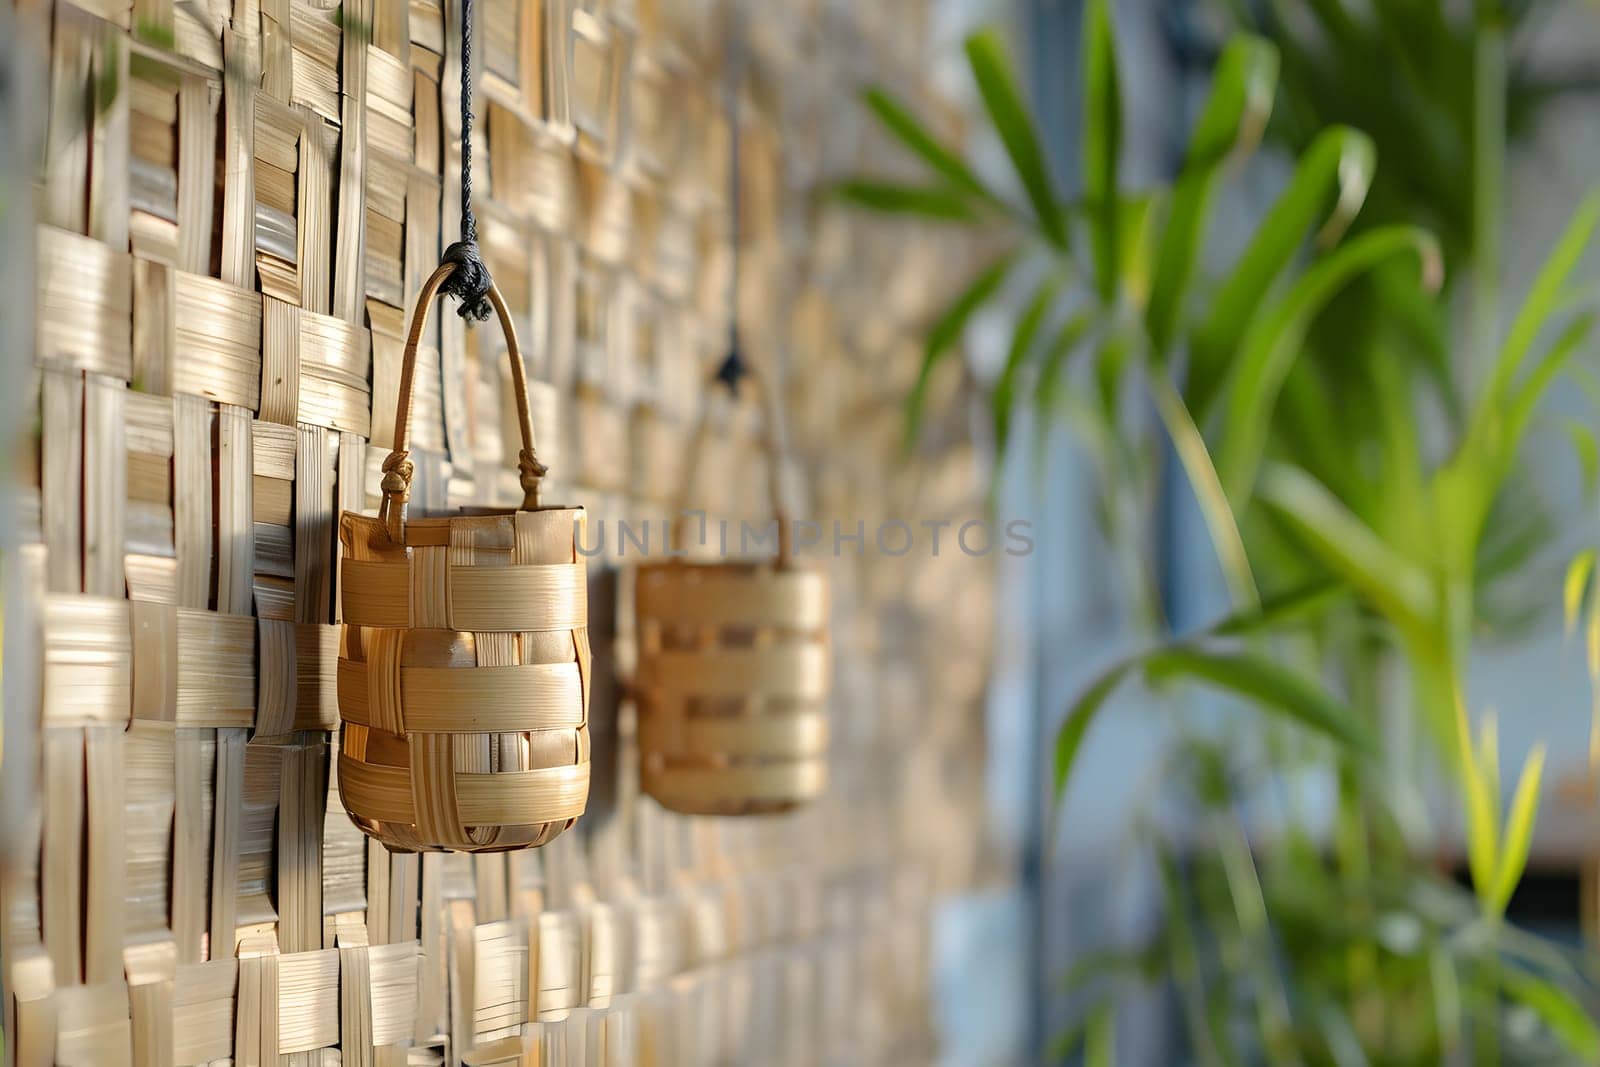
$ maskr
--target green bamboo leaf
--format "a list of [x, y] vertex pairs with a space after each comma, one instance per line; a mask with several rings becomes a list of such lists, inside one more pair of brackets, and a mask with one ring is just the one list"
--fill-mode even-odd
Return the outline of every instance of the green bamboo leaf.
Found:
[[1114, 1004], [1107, 1004], [1096, 1010], [1089, 1020], [1085, 1036], [1084, 1057], [1084, 1067], [1117, 1067], [1115, 1022], [1116, 1018]]
[[1427, 576], [1407, 560], [1395, 554], [1377, 534], [1310, 475], [1297, 468], [1275, 464], [1262, 475], [1259, 492], [1263, 502], [1280, 514], [1328, 567], [1395, 624], [1414, 632], [1426, 629], [1435, 615], [1435, 596]]
[[1064, 281], [1058, 272], [1042, 281], [1019, 317], [1002, 371], [991, 393], [990, 402], [996, 441], [996, 460], [1003, 456], [1009, 441], [1011, 419], [1014, 410], [1017, 378], [1043, 323]]
[[1503, 914], [1526, 867], [1540, 796], [1540, 789], [1546, 749], [1537, 743], [1529, 753], [1520, 775], [1506, 823], [1491, 894], [1491, 902], [1495, 915]]
[[918, 377], [907, 400], [906, 448], [913, 447], [919, 435], [926, 401], [926, 394], [932, 373], [940, 359], [949, 352], [960, 337], [972, 315], [998, 292], [1015, 260], [1015, 253], [1003, 257], [978, 274], [964, 291], [957, 295], [931, 328], [924, 344], [924, 354]]
[[1068, 241], [1064, 220], [1056, 201], [1052, 183], [1033, 122], [1023, 102], [998, 32], [987, 28], [966, 40], [966, 53], [986, 109], [1033, 207], [1036, 218], [1048, 241], [1057, 249], [1066, 249]]
[[1474, 888], [1481, 901], [1487, 902], [1498, 863], [1498, 799], [1490, 796], [1479, 754], [1473, 746], [1465, 707], [1457, 691], [1455, 698], [1455, 715], [1461, 770], [1461, 786], [1466, 809], [1466, 822], [1468, 862]]
[[1600, 480], [1600, 441], [1589, 426], [1576, 420], [1567, 420], [1566, 429], [1580, 465], [1584, 501], [1592, 500]]
[[1162, 235], [1146, 316], [1152, 349], [1158, 361], [1166, 358], [1198, 256], [1198, 249], [1222, 163], [1234, 152], [1257, 139], [1270, 111], [1278, 74], [1278, 51], [1268, 42], [1253, 35], [1236, 35], [1226, 46], [1213, 75], [1210, 95], [1192, 134]]
[[1225, 380], [1230, 361], [1272, 287], [1322, 218], [1320, 240], [1341, 231], [1364, 201], [1374, 171], [1375, 151], [1368, 136], [1349, 127], [1336, 126], [1323, 131], [1305, 152], [1289, 184], [1257, 228], [1254, 236], [1208, 304], [1209, 311], [1190, 340], [1189, 406], [1202, 420]]
[[[1247, 637], [1282, 626], [1298, 623], [1320, 613], [1342, 596], [1342, 588], [1326, 583], [1315, 583], [1267, 598], [1258, 606], [1236, 612], [1182, 644], [1165, 646], [1129, 657], [1110, 666], [1091, 683], [1071, 706], [1057, 734], [1054, 765], [1054, 795], [1058, 803], [1065, 790], [1075, 758], [1090, 725], [1111, 694], [1133, 669], [1167, 654], [1182, 651], [1204, 656], [1203, 652], [1188, 646], [1216, 637]], [[1344, 712], [1323, 710], [1323, 719], [1340, 719]]]
[[992, 203], [997, 203], [997, 198], [971, 170], [958, 154], [940, 142], [910, 111], [883, 88], [874, 86], [866, 90], [862, 97], [884, 127], [953, 187], [961, 189]]
[[1570, 561], [1565, 574], [1563, 585], [1563, 605], [1564, 627], [1569, 639], [1575, 629], [1589, 579], [1594, 570], [1597, 556], [1596, 550], [1592, 548], [1581, 551]]
[[1372, 752], [1375, 744], [1353, 709], [1330, 696], [1320, 684], [1268, 657], [1247, 652], [1208, 652], [1194, 647], [1176, 646], [1153, 653], [1145, 659], [1145, 674], [1153, 680], [1182, 676], [1220, 688], [1252, 701], [1266, 711], [1280, 713], [1357, 751]]
[[1501, 463], [1508, 463], [1513, 459], [1539, 402], [1551, 383], [1588, 336], [1595, 320], [1595, 314], [1589, 313], [1575, 318], [1558, 337], [1547, 353], [1516, 389], [1506, 407], [1500, 453]]
[[1236, 519], [1204, 442], [1177, 390], [1164, 375], [1158, 372], [1150, 377], [1152, 397], [1200, 507], [1235, 608], [1259, 607], [1260, 596]]
[[1101, 414], [1107, 426], [1116, 427], [1120, 402], [1122, 380], [1132, 355], [1132, 342], [1124, 330], [1114, 329], [1101, 338], [1095, 356], [1094, 371]]
[[[1324, 256], [1298, 280], [1282, 300], [1258, 314], [1245, 337], [1234, 367], [1219, 463], [1223, 483], [1236, 507], [1247, 499], [1256, 476], [1281, 386], [1302, 346], [1305, 333], [1327, 302], [1355, 277], [1398, 255], [1417, 254], [1425, 278], [1437, 272], [1440, 254], [1435, 239], [1425, 231], [1408, 225], [1377, 228]], [[1199, 412], [1191, 400], [1191, 411]]]
[[1100, 675], [1084, 692], [1072, 706], [1058, 731], [1055, 744], [1053, 793], [1056, 803], [1060, 802], [1068, 784], [1072, 767], [1086, 732], [1110, 695], [1138, 662], [1137, 657], [1117, 663]]
[[1121, 140], [1121, 104], [1114, 33], [1108, 0], [1087, 0], [1083, 8], [1082, 57], [1084, 106], [1082, 143], [1084, 192], [1091, 219], [1090, 230], [1097, 291], [1103, 304], [1114, 302], [1120, 278], [1120, 206], [1117, 177]]
[[1543, 978], [1518, 968], [1506, 967], [1501, 971], [1502, 981], [1508, 994], [1515, 1000], [1531, 1009], [1556, 1038], [1564, 1044], [1582, 1064], [1600, 1062], [1600, 1032], [1585, 1006], [1566, 990]]
[[1286, 629], [1315, 619], [1346, 599], [1347, 589], [1338, 582], [1319, 580], [1264, 597], [1258, 606], [1234, 612], [1206, 631], [1215, 636], [1247, 636], [1270, 629]]
[[873, 179], [848, 179], [834, 186], [834, 195], [847, 202], [883, 213], [904, 214], [953, 221], [971, 221], [977, 218], [967, 194], [958, 190], [937, 186], [918, 186]]
[[1537, 338], [1558, 306], [1569, 276], [1587, 249], [1600, 220], [1600, 188], [1586, 196], [1570, 220], [1562, 236], [1542, 266], [1518, 314], [1500, 351], [1483, 403], [1487, 407], [1496, 406], [1507, 392]]
[[1060, 387], [1068, 361], [1095, 321], [1090, 311], [1081, 311], [1068, 318], [1055, 335], [1041, 360], [1039, 374], [1035, 384], [1034, 395], [1035, 411], [1042, 425], [1054, 411], [1060, 395]]

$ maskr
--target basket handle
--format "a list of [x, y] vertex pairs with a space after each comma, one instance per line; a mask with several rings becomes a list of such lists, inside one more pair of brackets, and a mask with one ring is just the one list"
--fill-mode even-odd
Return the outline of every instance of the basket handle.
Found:
[[[382, 493], [379, 515], [395, 544], [404, 544], [405, 511], [414, 470], [409, 458], [409, 433], [417, 353], [432, 305], [442, 285], [458, 268], [453, 262], [446, 262], [437, 267], [421, 287], [406, 341], [401, 372], [393, 449], [383, 464]], [[540, 479], [548, 469], [537, 460], [524, 365], [511, 316], [498, 288], [491, 282], [487, 294], [499, 320], [506, 341], [522, 443], [518, 458], [519, 480], [524, 493], [521, 511], [539, 507]]]
[[[786, 569], [792, 565], [791, 529], [783, 498], [781, 477], [783, 449], [780, 438], [778, 406], [765, 375], [748, 367], [742, 371], [744, 380], [752, 383], [757, 393], [758, 405], [762, 414], [762, 450], [767, 460], [769, 507], [778, 527], [777, 545], [774, 564], [777, 569]], [[708, 415], [710, 402], [703, 402], [688, 456], [683, 468], [682, 482], [678, 496], [678, 513], [672, 521], [671, 537], [672, 543], [681, 543], [684, 535], [683, 516], [700, 467], [705, 442], [710, 430]], [[722, 380], [719, 375], [714, 374], [711, 380], [713, 385]], [[736, 395], [735, 390], [730, 388], [730, 395]]]

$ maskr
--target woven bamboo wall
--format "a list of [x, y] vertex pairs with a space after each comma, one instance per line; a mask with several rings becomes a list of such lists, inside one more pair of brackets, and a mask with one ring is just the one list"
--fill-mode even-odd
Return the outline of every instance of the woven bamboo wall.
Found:
[[[536, 851], [482, 857], [390, 855], [351, 826], [329, 775], [337, 725], [338, 512], [376, 509], [380, 463], [392, 441], [402, 332], [411, 297], [453, 235], [459, 196], [458, 9], [434, 0], [49, 0], [21, 4], [14, 46], [35, 53], [48, 117], [38, 132], [32, 397], [38, 420], [24, 436], [19, 549], [8, 562], [6, 713], [7, 812], [3, 923], [6, 1059], [19, 1064], [402, 1063], [689, 1064], [915, 1062], [929, 1054], [928, 917], [938, 893], [971, 877], [981, 841], [981, 700], [987, 655], [988, 565], [950, 552], [884, 558], [870, 543], [878, 521], [976, 513], [977, 469], [957, 429], [908, 466], [899, 456], [899, 404], [919, 361], [918, 330], [940, 293], [939, 261], [961, 251], [923, 233], [867, 228], [822, 206], [816, 186], [883, 150], [865, 136], [852, 90], [870, 76], [916, 91], [925, 57], [922, 3], [752, 5], [741, 99], [744, 335], [754, 363], [779, 381], [793, 446], [786, 482], [798, 513], [870, 532], [833, 560], [834, 728], [828, 796], [795, 816], [717, 820], [670, 816], [639, 796], [624, 678], [632, 660], [629, 576], [614, 539], [590, 567], [595, 788], [581, 828]], [[723, 11], [708, 3], [479, 0], [475, 174], [482, 246], [524, 339], [549, 500], [582, 503], [596, 519], [671, 515], [688, 441], [725, 342], [728, 216]], [[426, 341], [412, 439], [414, 509], [517, 503], [515, 425], [500, 335], [440, 314]], [[689, 499], [715, 516], [760, 518], [766, 495], [754, 406], [711, 403], [715, 431]]]

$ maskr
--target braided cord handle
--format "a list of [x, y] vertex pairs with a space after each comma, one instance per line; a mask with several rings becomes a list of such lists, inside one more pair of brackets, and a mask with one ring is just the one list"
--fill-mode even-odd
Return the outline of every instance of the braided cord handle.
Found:
[[[782, 462], [784, 450], [780, 437], [778, 405], [765, 375], [745, 367], [739, 377], [754, 384], [762, 417], [762, 448], [768, 467], [769, 508], [778, 526], [777, 547], [774, 560], [775, 568], [782, 570], [792, 565], [792, 533], [782, 490]], [[673, 543], [681, 545], [684, 535], [683, 517], [698, 474], [710, 430], [709, 403], [703, 403], [683, 471], [678, 497], [678, 515], [674, 518], [671, 530]], [[729, 387], [730, 396], [738, 395], [735, 385]], [[713, 376], [713, 382], [723, 381], [719, 373]]]
[[[404, 544], [405, 512], [414, 470], [409, 458], [409, 435], [417, 353], [432, 304], [445, 284], [460, 267], [449, 260], [438, 267], [422, 285], [404, 349], [393, 449], [383, 464], [382, 497], [379, 514], [395, 544]], [[486, 294], [497, 315], [506, 341], [522, 443], [518, 458], [519, 480], [524, 493], [521, 511], [538, 508], [540, 480], [548, 469], [537, 460], [524, 365], [510, 313], [497, 287], [491, 282]]]

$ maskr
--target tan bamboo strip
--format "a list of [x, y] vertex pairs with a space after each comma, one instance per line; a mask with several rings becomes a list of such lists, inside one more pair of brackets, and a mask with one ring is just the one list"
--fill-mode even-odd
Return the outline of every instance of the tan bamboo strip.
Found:
[[240, 1067], [266, 1067], [277, 1062], [280, 1051], [279, 1022], [279, 955], [255, 950], [242, 951], [238, 966], [238, 993], [235, 1020], [234, 1062]]
[[55, 1041], [57, 1027], [56, 1006], [49, 957], [38, 951], [19, 952], [8, 948], [10, 962], [6, 1019], [7, 1051], [16, 1067], [50, 1067], [54, 1063]]
[[168, 264], [153, 261], [148, 250], [134, 246], [135, 256], [132, 262], [133, 337], [132, 344], [132, 378], [140, 387], [162, 396], [172, 392], [171, 372], [176, 342], [174, 272]]
[[260, 671], [256, 699], [255, 733], [259, 738], [274, 738], [285, 736], [293, 731], [298, 699], [295, 624], [283, 620], [258, 619], [257, 628]]
[[211, 501], [212, 493], [211, 439], [213, 416], [210, 404], [198, 397], [179, 395], [173, 399], [173, 484], [181, 488], [172, 495], [174, 549], [177, 562], [175, 585], [176, 602], [184, 607], [204, 609], [209, 606], [213, 553]]
[[102, 33], [96, 52], [94, 78], [97, 87], [90, 148], [89, 235], [114, 249], [128, 248], [129, 230], [129, 143], [130, 131], [129, 54], [122, 37], [107, 27]]
[[280, 842], [277, 826], [281, 803], [286, 745], [253, 742], [245, 746], [238, 854], [237, 907], [237, 937], [246, 939], [268, 929], [281, 918], [272, 898], [280, 877], [272, 859]]
[[[338, 945], [374, 942], [367, 922], [379, 907], [371, 901], [368, 884], [380, 878], [378, 872], [368, 873], [368, 840], [350, 820], [340, 803], [336, 779], [338, 759], [335, 751], [329, 754], [327, 788], [325, 792], [322, 849], [322, 913], [333, 920], [332, 928]], [[328, 935], [329, 925], [325, 921], [322, 947], [333, 947], [336, 941]], [[385, 858], [380, 864], [384, 869], [381, 877], [386, 881], [388, 864]]]
[[[336, 463], [335, 505], [336, 513], [366, 510], [365, 474], [368, 445], [364, 437], [351, 433], [340, 433], [338, 441]], [[343, 623], [342, 602], [342, 590], [344, 567], [343, 553], [335, 553], [334, 597], [332, 622]]]
[[339, 1041], [341, 1052], [341, 1067], [372, 1067], [374, 1061], [373, 1012], [373, 993], [369, 963], [369, 948], [365, 946], [338, 948], [339, 978]]
[[302, 1052], [337, 1044], [339, 1040], [339, 975], [340, 953], [333, 949], [284, 954], [275, 958], [278, 965], [276, 1007], [279, 1054]]
[[338, 133], [337, 128], [309, 110], [301, 109], [304, 132], [300, 142], [298, 209], [298, 245], [296, 262], [299, 276], [299, 305], [309, 312], [326, 315], [329, 309], [331, 277], [330, 247], [333, 236], [332, 189], [335, 179], [335, 150]]
[[[368, 45], [369, 33], [352, 32], [341, 35], [339, 180], [340, 204], [334, 243], [335, 256], [331, 310], [334, 315], [356, 326], [361, 323], [365, 292], [364, 275], [366, 262], [365, 223], [367, 212], [363, 199], [366, 182], [369, 53], [376, 51]], [[373, 0], [356, 0], [342, 9], [342, 18], [355, 27], [371, 27], [374, 17]]]
[[239, 975], [239, 962], [230, 958], [178, 967], [173, 991], [174, 1035], [174, 1059], [179, 1064], [193, 1064], [228, 1058], [233, 1054], [235, 1027], [235, 1004]]
[[83, 590], [82, 552], [83, 518], [80, 503], [83, 481], [84, 382], [80, 373], [47, 371], [41, 375], [42, 419], [40, 504], [42, 531], [47, 554], [46, 583], [51, 591], [76, 592]]
[[129, 990], [131, 1021], [131, 1061], [135, 1067], [167, 1067], [175, 1062], [174, 1008], [173, 1003], [174, 983], [171, 979], [130, 985]]
[[235, 952], [238, 921], [238, 893], [243, 827], [243, 798], [247, 729], [218, 729], [217, 734], [215, 804], [215, 819], [210, 886], [209, 954], [211, 959], [231, 957]]
[[253, 611], [252, 577], [254, 570], [253, 506], [251, 489], [253, 452], [250, 413], [242, 408], [223, 403], [218, 410], [216, 468], [217, 506], [216, 529], [217, 575], [215, 607], [220, 613], [248, 615]]
[[40, 884], [43, 942], [53, 968], [55, 983], [65, 987], [80, 984], [83, 979], [83, 910], [81, 858], [84, 838], [84, 734], [81, 729], [53, 728], [43, 731], [43, 797], [45, 808]]
[[204, 957], [204, 941], [208, 918], [207, 886], [210, 872], [212, 831], [212, 793], [216, 761], [215, 732], [201, 729], [179, 729], [174, 732], [174, 812], [171, 923], [179, 964], [198, 964]]
[[301, 425], [296, 451], [294, 572], [297, 623], [325, 623], [331, 620], [333, 588], [332, 584], [334, 467], [327, 430]]
[[179, 143], [177, 208], [179, 235], [177, 265], [180, 270], [194, 274], [206, 273], [210, 268], [214, 199], [217, 108], [210, 78], [187, 73], [183, 79], [178, 97]]
[[321, 741], [281, 746], [277, 822], [276, 899], [278, 915], [278, 943], [285, 953], [304, 953], [321, 947], [323, 935], [322, 881], [322, 838], [327, 790], [324, 769], [326, 746]]
[[300, 373], [297, 421], [366, 437], [370, 432], [370, 401], [367, 383], [370, 365], [369, 335], [365, 329], [338, 318], [307, 311], [300, 316]]
[[413, 1039], [420, 1045], [432, 1045], [446, 1024], [448, 932], [444, 922], [443, 887], [443, 865], [445, 857], [435, 854], [425, 854], [414, 858], [419, 866], [420, 906], [417, 913], [420, 952], [416, 1009], [412, 1032]]
[[86, 378], [84, 428], [84, 592], [100, 596], [122, 596], [125, 592], [124, 561], [124, 516], [127, 505], [127, 452], [123, 437], [126, 390], [125, 382], [90, 373]]
[[251, 617], [177, 608], [177, 647], [175, 659], [177, 667], [176, 719], [179, 726], [248, 727], [254, 722], [256, 694], [255, 654], [256, 628]]
[[240, 286], [195, 274], [172, 272], [170, 276], [173, 323], [170, 378], [172, 391], [205, 397], [223, 404], [255, 409], [260, 402], [262, 362], [262, 300], [257, 294]]
[[292, 426], [296, 421], [300, 392], [301, 309], [295, 305], [266, 295], [263, 300], [262, 383], [260, 414], [262, 421]]
[[538, 916], [538, 990], [536, 1004], [539, 1020], [555, 1017], [579, 1005], [583, 993], [581, 969], [581, 926], [577, 913], [570, 911], [548, 911]]
[[[177, 958], [168, 914], [174, 874], [171, 858], [174, 846], [176, 747], [172, 727], [140, 722], [133, 724], [123, 738], [124, 786], [121, 851], [122, 866], [120, 911], [124, 926], [123, 943], [116, 948], [127, 946], [129, 980], [147, 979], [130, 961], [135, 954], [147, 950], [156, 953], [149, 961], [165, 978]], [[120, 880], [113, 876], [105, 880], [114, 883]]]
[[224, 79], [229, 90], [223, 95], [225, 113], [222, 239], [220, 279], [228, 284], [245, 289], [255, 289], [255, 254], [254, 122], [256, 89], [260, 82], [260, 61], [254, 36], [226, 29], [223, 35]]
[[119, 980], [97, 985], [84, 985], [60, 989], [55, 996], [58, 1026], [54, 1061], [64, 1067], [131, 1067], [131, 1032], [127, 986]]
[[87, 225], [90, 138], [83, 97], [88, 87], [94, 85], [92, 70], [94, 21], [76, 6], [68, 5], [59, 11], [51, 42], [50, 95], [53, 101], [76, 101], [77, 107], [51, 107], [43, 158], [45, 165], [41, 217], [54, 226], [82, 233]]
[[84, 730], [88, 808], [86, 812], [86, 885], [83, 909], [83, 976], [90, 985], [122, 980], [123, 910], [123, 876], [125, 872], [125, 767], [122, 729], [101, 727]]
[[45, 727], [84, 725], [123, 726], [129, 717], [131, 696], [131, 640], [127, 601], [51, 594], [45, 600], [43, 617], [44, 637], [43, 707]]

